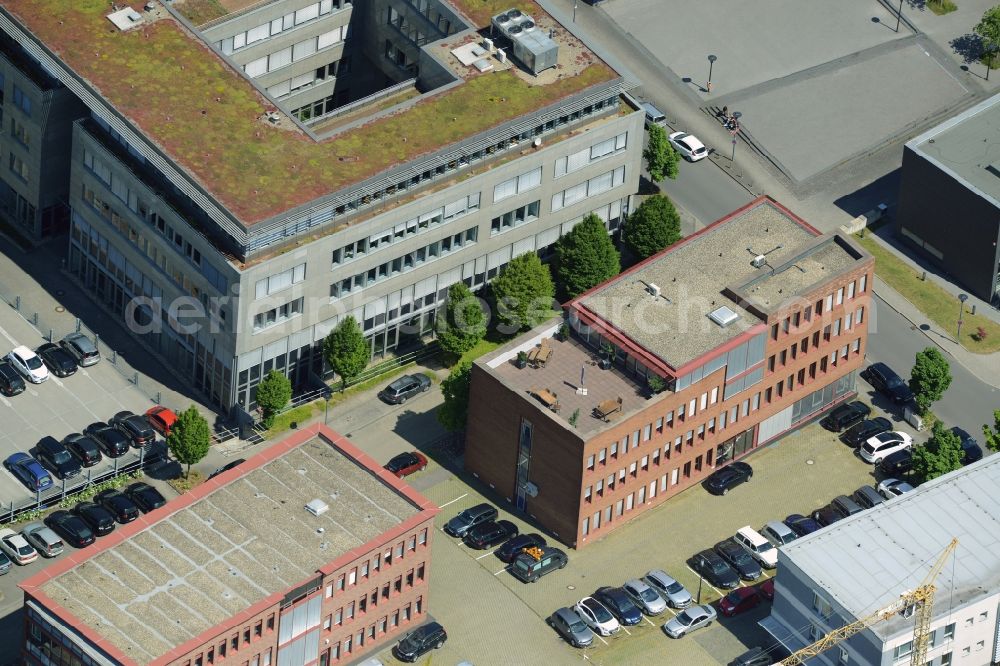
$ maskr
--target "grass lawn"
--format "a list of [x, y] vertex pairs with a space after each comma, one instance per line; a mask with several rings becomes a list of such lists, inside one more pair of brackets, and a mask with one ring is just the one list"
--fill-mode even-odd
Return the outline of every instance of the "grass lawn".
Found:
[[[950, 335], [956, 332], [958, 310], [956, 297], [931, 281], [923, 281], [915, 270], [867, 234], [863, 239], [855, 235], [855, 240], [874, 256], [876, 274]], [[971, 315], [967, 311], [963, 318], [963, 324], [961, 344], [971, 352], [987, 354], [1000, 350], [1000, 325], [981, 315]], [[980, 326], [986, 331], [986, 338], [979, 342], [972, 337]]]
[[957, 10], [957, 5], [951, 0], [927, 0], [927, 7], [937, 15], [942, 15]]

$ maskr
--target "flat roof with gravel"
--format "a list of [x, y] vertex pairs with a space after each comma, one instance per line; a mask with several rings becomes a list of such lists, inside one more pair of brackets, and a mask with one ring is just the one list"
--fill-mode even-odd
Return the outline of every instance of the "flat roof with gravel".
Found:
[[[313, 436], [255, 468], [249, 460], [250, 471], [230, 481], [226, 478], [214, 489], [180, 509], [169, 512], [172, 505], [185, 497], [167, 503], [158, 519], [127, 537], [87, 555], [85, 560], [39, 584], [36, 589], [74, 616], [78, 621], [136, 663], [146, 664], [272, 595], [314, 578], [321, 568], [420, 513], [422, 509], [374, 471], [343, 452], [336, 442]], [[330, 507], [316, 516], [304, 506], [316, 498]]]

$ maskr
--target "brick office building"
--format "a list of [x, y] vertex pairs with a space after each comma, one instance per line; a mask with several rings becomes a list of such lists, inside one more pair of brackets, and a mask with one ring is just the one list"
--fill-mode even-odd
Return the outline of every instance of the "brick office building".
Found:
[[[680, 491], [702, 481], [716, 466], [740, 457], [854, 394], [855, 374], [864, 359], [873, 259], [843, 234], [823, 235], [770, 198], [760, 198], [685, 240], [567, 303], [565, 308], [572, 333], [568, 341], [553, 340], [559, 324], [542, 326], [478, 361], [472, 370], [465, 466], [567, 544], [578, 548]], [[518, 353], [535, 350], [545, 337], [552, 352], [543, 367], [517, 368]], [[663, 378], [666, 389], [655, 395], [648, 387], [651, 374]], [[600, 360], [614, 349], [612, 367], [602, 370]]]
[[298, 432], [225, 473], [104, 537], [93, 547], [75, 552], [22, 583], [25, 613], [24, 664], [104, 665], [121, 664], [284, 666], [349, 662], [386, 644], [423, 621], [427, 612], [430, 545], [437, 508], [338, 434], [320, 425]]

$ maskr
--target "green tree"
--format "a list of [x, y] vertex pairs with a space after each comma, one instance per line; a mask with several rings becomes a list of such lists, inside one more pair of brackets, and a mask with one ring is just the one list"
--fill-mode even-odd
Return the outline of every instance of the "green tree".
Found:
[[262, 380], [257, 388], [256, 401], [262, 412], [264, 425], [270, 428], [276, 414], [287, 405], [292, 395], [292, 388], [289, 380], [284, 374], [272, 369]]
[[945, 428], [941, 421], [935, 421], [931, 436], [924, 445], [915, 447], [913, 451], [913, 463], [912, 472], [920, 481], [928, 481], [955, 470], [961, 468], [964, 455], [959, 435]]
[[994, 420], [993, 426], [986, 424], [983, 425], [984, 443], [989, 450], [995, 452], [1000, 451], [1000, 410], [994, 410], [993, 414]]
[[661, 182], [664, 178], [677, 179], [679, 166], [679, 155], [670, 143], [665, 129], [658, 125], [650, 125], [648, 132], [648, 142], [642, 156], [647, 162], [647, 169], [653, 182]]
[[606, 229], [603, 221], [592, 213], [585, 216], [583, 220], [555, 243], [554, 273], [562, 294], [569, 298], [573, 298], [583, 292], [616, 276], [620, 270], [620, 257]]
[[554, 286], [549, 270], [534, 253], [526, 253], [511, 260], [490, 285], [496, 306], [497, 316], [501, 324], [497, 329], [503, 334], [510, 335], [533, 327], [550, 315], [554, 298]]
[[210, 434], [208, 422], [201, 414], [194, 405], [178, 414], [177, 419], [170, 429], [167, 439], [167, 444], [171, 453], [178, 462], [187, 466], [185, 473], [185, 479], [189, 476], [191, 465], [198, 463], [207, 455], [210, 445]]
[[921, 413], [925, 414], [934, 402], [938, 401], [951, 384], [952, 379], [948, 362], [936, 347], [928, 347], [917, 353], [909, 384], [914, 394], [915, 401]]
[[460, 355], [470, 350], [485, 337], [487, 325], [485, 315], [478, 299], [462, 281], [451, 286], [449, 290], [445, 317], [441, 321], [438, 337], [442, 349], [454, 355]]
[[622, 238], [626, 246], [638, 260], [644, 259], [677, 242], [681, 238], [680, 217], [671, 200], [665, 196], [655, 195], [645, 200], [627, 219]]
[[988, 59], [990, 68], [993, 66], [993, 59], [1000, 45], [1000, 6], [995, 6], [985, 12], [981, 20], [973, 29], [974, 33], [980, 37], [982, 41], [984, 52]]
[[443, 403], [437, 412], [437, 419], [448, 431], [453, 432], [464, 431], [466, 426], [468, 410], [470, 381], [472, 362], [467, 360], [453, 368], [449, 375], [441, 384], [441, 388], [444, 399]]
[[332, 370], [341, 377], [341, 391], [346, 389], [347, 382], [356, 377], [363, 371], [370, 359], [370, 346], [363, 334], [362, 330], [353, 316], [347, 316], [325, 337], [323, 345], [323, 353], [326, 362]]

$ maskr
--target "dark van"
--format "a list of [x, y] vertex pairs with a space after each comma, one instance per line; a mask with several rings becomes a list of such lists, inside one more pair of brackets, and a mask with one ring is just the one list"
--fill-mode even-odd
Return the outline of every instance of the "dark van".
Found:
[[516, 557], [510, 568], [510, 573], [523, 582], [534, 582], [551, 571], [564, 568], [568, 562], [568, 556], [561, 550], [553, 547], [529, 548]]

